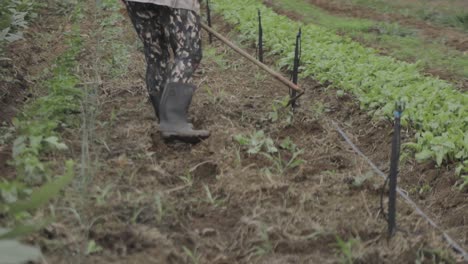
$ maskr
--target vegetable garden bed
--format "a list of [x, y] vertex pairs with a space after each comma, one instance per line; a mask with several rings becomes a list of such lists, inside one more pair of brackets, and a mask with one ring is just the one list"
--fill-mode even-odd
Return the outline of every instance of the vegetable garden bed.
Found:
[[[362, 108], [377, 118], [391, 118], [396, 101], [403, 101], [406, 105], [405, 114], [402, 118], [402, 124], [415, 130], [415, 142], [406, 144], [407, 149], [414, 151], [417, 160], [422, 161], [433, 159], [438, 166], [455, 162], [458, 164], [456, 172], [461, 175], [468, 173], [468, 106], [468, 95], [458, 91], [448, 82], [435, 78], [422, 75], [418, 65], [398, 61], [392, 58], [378, 55], [375, 50], [364, 47], [348, 38], [338, 36], [332, 32], [314, 25], [304, 25], [277, 14], [257, 0], [240, 0], [235, 2], [226, 0], [213, 0], [213, 9], [222, 15], [229, 22], [235, 25], [245, 40], [255, 40], [257, 36], [257, 9], [262, 10], [266, 46], [270, 49], [270, 54], [277, 54], [283, 57], [278, 63], [281, 68], [292, 64], [293, 56], [294, 34], [300, 26], [303, 31], [303, 48], [302, 57], [303, 69], [302, 76], [315, 78], [321, 82], [331, 81], [333, 87], [339, 87], [354, 94], [360, 102]], [[468, 176], [463, 176], [466, 184], [468, 180]]]

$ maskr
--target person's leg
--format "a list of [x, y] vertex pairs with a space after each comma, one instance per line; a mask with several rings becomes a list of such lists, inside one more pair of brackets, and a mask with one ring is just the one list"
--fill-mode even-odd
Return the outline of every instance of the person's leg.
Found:
[[203, 130], [194, 130], [192, 126], [187, 122], [188, 109], [190, 105], [195, 88], [191, 83], [193, 74], [202, 59], [200, 18], [195, 12], [181, 9], [174, 9], [168, 8], [168, 12], [161, 16], [165, 31], [165, 35], [169, 37], [169, 42], [174, 52], [174, 62], [167, 79], [167, 83], [161, 99], [160, 112], [161, 116], [160, 129], [163, 138], [170, 140], [181, 140], [186, 142], [195, 143], [210, 136], [209, 131]]
[[197, 68], [202, 58], [201, 32], [200, 21], [200, 17], [193, 11], [181, 9], [172, 9], [169, 16], [163, 18], [169, 20], [165, 27], [166, 35], [169, 36], [169, 42], [174, 53], [174, 63], [170, 72], [168, 82], [185, 83], [191, 83], [193, 74]]
[[124, 1], [127, 7], [128, 13], [130, 17], [138, 35], [144, 44], [145, 58], [147, 66], [146, 73], [146, 83], [149, 96], [155, 110], [156, 115], [159, 120], [159, 103], [169, 72], [169, 60], [170, 58], [169, 47], [165, 37], [165, 32], [160, 20], [162, 12], [166, 11], [163, 7], [151, 4], [127, 1]]

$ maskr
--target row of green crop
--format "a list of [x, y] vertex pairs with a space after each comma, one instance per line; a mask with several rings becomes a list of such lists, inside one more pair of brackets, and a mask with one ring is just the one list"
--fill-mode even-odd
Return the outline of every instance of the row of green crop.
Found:
[[398, 61], [392, 58], [378, 55], [375, 50], [364, 47], [348, 38], [339, 36], [330, 31], [315, 25], [304, 25], [277, 14], [258, 0], [214, 0], [213, 9], [235, 26], [245, 40], [257, 40], [257, 8], [262, 11], [264, 30], [264, 39], [272, 54], [276, 54], [284, 57], [278, 62], [281, 67], [292, 65], [294, 54], [294, 34], [301, 26], [303, 33], [303, 50], [302, 55], [303, 77], [311, 76], [321, 82], [332, 81], [334, 86], [348, 91], [356, 95], [363, 109], [368, 111], [378, 118], [392, 118], [396, 101], [405, 101], [406, 109], [402, 120], [403, 126], [410, 126], [416, 130], [416, 142], [405, 145], [416, 152], [416, 159], [421, 160], [434, 159], [439, 166], [449, 162], [460, 162], [457, 173], [468, 173], [468, 94], [457, 91], [450, 83], [435, 78], [423, 76], [418, 65]]
[[[80, 3], [73, 7], [71, 17], [72, 29], [64, 33], [67, 50], [57, 57], [52, 67], [45, 72], [50, 71], [48, 78], [40, 84], [35, 98], [27, 101], [22, 111], [13, 121], [16, 138], [13, 142], [12, 158], [11, 163], [16, 169], [17, 175], [16, 179], [12, 180], [3, 179], [0, 185], [0, 214], [8, 217], [3, 218], [1, 224], [9, 226], [9, 228], [0, 228], [0, 255], [5, 256], [8, 263], [24, 263], [34, 260], [38, 260], [41, 256], [40, 249], [21, 244], [13, 239], [37, 230], [46, 223], [37, 219], [31, 220], [30, 212], [48, 203], [50, 199], [58, 195], [61, 189], [71, 182], [74, 176], [74, 160], [53, 160], [53, 154], [69, 148], [60, 137], [65, 128], [79, 125], [79, 116], [81, 105], [82, 91], [79, 87], [80, 78], [76, 75], [77, 65], [77, 59], [83, 47], [83, 43], [78, 22], [82, 17], [81, 13], [82, 7]], [[57, 176], [57, 170], [64, 172], [63, 176]]]
[[[16, 211], [15, 206], [17, 201], [28, 197], [32, 186], [42, 185], [46, 182], [53, 180], [55, 173], [53, 167], [62, 168], [66, 166], [58, 164], [51, 165], [48, 161], [53, 153], [68, 149], [67, 145], [61, 140], [60, 134], [66, 127], [75, 126], [79, 123], [80, 101], [83, 92], [78, 87], [80, 80], [75, 74], [77, 65], [76, 60], [82, 48], [82, 40], [79, 26], [75, 25], [70, 31], [65, 33], [67, 50], [56, 59], [52, 68], [48, 70], [51, 76], [39, 85], [40, 89], [36, 95], [37, 97], [27, 101], [22, 111], [13, 119], [14, 129], [16, 137], [13, 142], [11, 165], [15, 167], [17, 176], [15, 180], [11, 181], [4, 179], [0, 185], [0, 212]], [[68, 175], [74, 171], [70, 167], [71, 161], [68, 161]], [[72, 20], [78, 19], [79, 11], [73, 14]]]
[[[58, 168], [63, 167], [65, 175], [50, 177], [56, 173], [50, 169], [46, 161], [49, 155], [53, 152], [67, 149], [67, 145], [60, 140], [60, 130], [74, 124], [73, 114], [79, 113], [81, 92], [77, 87], [79, 80], [74, 74], [76, 65], [75, 61], [81, 51], [82, 43], [79, 27], [74, 26], [72, 30], [66, 34], [66, 42], [68, 49], [56, 59], [55, 65], [51, 70], [52, 76], [40, 85], [40, 96], [27, 102], [23, 110], [13, 121], [17, 137], [13, 143], [13, 159], [10, 163], [15, 166], [17, 173], [17, 179], [10, 181], [4, 179], [0, 185], [0, 212], [4, 215], [10, 215], [12, 218], [4, 218], [2, 224], [12, 221], [7, 229], [0, 228], [0, 255], [7, 256], [8, 263], [22, 263], [33, 260], [37, 260], [41, 254], [39, 249], [21, 244], [12, 239], [36, 230], [44, 224], [35, 220], [32, 225], [24, 220], [30, 218], [28, 212], [44, 205], [72, 180], [74, 176], [73, 161], [68, 159], [63, 165], [55, 164]], [[80, 8], [76, 8], [71, 20], [78, 19]], [[31, 190], [31, 186], [40, 184], [42, 187]]]

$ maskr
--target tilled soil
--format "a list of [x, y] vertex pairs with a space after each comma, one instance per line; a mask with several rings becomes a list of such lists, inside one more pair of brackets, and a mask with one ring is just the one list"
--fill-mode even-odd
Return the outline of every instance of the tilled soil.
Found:
[[[95, 93], [89, 93], [97, 113], [78, 131], [70, 132], [68, 141], [73, 147], [72, 155], [79, 157], [82, 150], [89, 146], [89, 155], [81, 165], [87, 173], [85, 190], [79, 182], [68, 190], [55, 206], [56, 221], [33, 239], [43, 247], [48, 263], [338, 263], [349, 260], [359, 263], [409, 263], [454, 257], [440, 235], [431, 228], [409, 207], [400, 201], [398, 205], [398, 222], [401, 230], [389, 241], [386, 235], [386, 227], [379, 204], [383, 182], [361, 158], [355, 154], [336, 132], [330, 121], [336, 120], [380, 167], [385, 168], [390, 150], [391, 122], [374, 122], [358, 108], [356, 101], [349, 95], [337, 97], [334, 91], [312, 80], [303, 80], [302, 85], [308, 91], [290, 123], [284, 117], [288, 112], [284, 109], [277, 110], [281, 118], [273, 123], [269, 118], [273, 102], [287, 95], [287, 89], [217, 41], [209, 47], [204, 35], [205, 57], [195, 77], [198, 88], [191, 110], [192, 121], [195, 126], [210, 129], [213, 136], [198, 145], [166, 144], [159, 137], [153, 111], [148, 102], [143, 75], [145, 64], [143, 54], [134, 47], [127, 73], [118, 77], [101, 76]], [[447, 182], [454, 178], [442, 176], [433, 182], [434, 193], [426, 194], [423, 201], [444, 227], [450, 227], [459, 242], [466, 247], [468, 231], [463, 210], [467, 197], [462, 193], [440, 196], [452, 187]], [[281, 155], [272, 160], [260, 154], [247, 154], [247, 148], [238, 144], [233, 136], [251, 134], [261, 130], [273, 140]], [[405, 187], [413, 186], [435, 170], [429, 165], [424, 172], [422, 165], [408, 163], [402, 171]], [[292, 157], [291, 151], [280, 147], [280, 142], [289, 137], [303, 152], [297, 157], [305, 162], [294, 169], [284, 166]], [[95, 42], [89, 40], [80, 61], [85, 69], [93, 70]], [[137, 39], [128, 19], [120, 26], [125, 27], [126, 37], [120, 40], [132, 46]], [[225, 35], [237, 41], [236, 34], [217, 17], [215, 26]], [[85, 27], [91, 33], [93, 27]]]
[[422, 21], [415, 18], [407, 17], [402, 15], [391, 13], [381, 13], [366, 7], [355, 5], [340, 4], [328, 1], [320, 0], [309, 0], [310, 3], [322, 8], [335, 15], [370, 19], [377, 21], [383, 21], [398, 22], [399, 24], [415, 28], [421, 31], [426, 38], [431, 39], [441, 39], [445, 40], [445, 44], [448, 46], [463, 52], [468, 51], [468, 35], [465, 33], [453, 28], [434, 25], [426, 21]]

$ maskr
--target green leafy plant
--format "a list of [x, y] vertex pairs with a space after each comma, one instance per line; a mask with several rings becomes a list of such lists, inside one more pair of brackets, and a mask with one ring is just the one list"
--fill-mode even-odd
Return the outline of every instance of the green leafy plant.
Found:
[[268, 113], [268, 114], [267, 118], [272, 122], [276, 122], [282, 120], [284, 120], [287, 124], [291, 124], [291, 123], [293, 119], [293, 113], [290, 107], [287, 107], [290, 99], [289, 96], [285, 96], [280, 100], [274, 100], [271, 106], [272, 111]]
[[[4, 193], [5, 189], [5, 183], [0, 187], [2, 191], [2, 199], [0, 203], [1, 214], [5, 214], [13, 218], [22, 213], [35, 210], [45, 205], [52, 199], [58, 195], [60, 191], [70, 183], [74, 177], [74, 163], [70, 159], [66, 164], [66, 170], [64, 175], [32, 191], [29, 198], [22, 198], [27, 195], [23, 195], [19, 196], [17, 193], [16, 197], [9, 196], [10, 199], [5, 199]], [[16, 241], [14, 239], [36, 231], [42, 227], [44, 223], [40, 224], [30, 225], [18, 225], [12, 229], [6, 229], [0, 228], [0, 255], [7, 256], [12, 261], [8, 263], [24, 263], [24, 261], [38, 260], [41, 256], [40, 250], [36, 248], [20, 244]], [[12, 184], [8, 184], [10, 191], [14, 188], [18, 192], [18, 190], [24, 190], [22, 185]], [[28, 195], [31, 192], [27, 191]]]
[[36, 17], [36, 13], [33, 11], [40, 5], [34, 1], [22, 0], [0, 0], [0, 46], [2, 42], [12, 42], [23, 38], [21, 30], [27, 28], [28, 22], [32, 18]]
[[247, 153], [250, 154], [257, 154], [262, 151], [266, 152], [267, 153], [274, 153], [278, 152], [278, 150], [275, 146], [273, 140], [265, 135], [264, 131], [261, 130], [256, 132], [251, 135], [246, 136], [242, 135], [238, 135], [234, 136], [234, 139], [239, 145], [247, 147]]
[[246, 148], [246, 153], [253, 155], [258, 154], [263, 156], [273, 163], [273, 169], [268, 168], [264, 169], [267, 174], [271, 174], [273, 172], [279, 174], [284, 174], [287, 170], [295, 168], [305, 162], [298, 157], [304, 152], [296, 146], [289, 137], [283, 140], [279, 145], [279, 150], [271, 138], [265, 135], [264, 131], [258, 131], [248, 136], [240, 135], [233, 136], [237, 143]]
[[[289, 137], [288, 137], [281, 142], [280, 147], [282, 150], [286, 150], [287, 155], [282, 155], [280, 150], [274, 154], [268, 153], [260, 153], [272, 162], [274, 166], [274, 172], [280, 175], [284, 174], [287, 170], [295, 168], [304, 163], [305, 161], [299, 158], [300, 155], [303, 154], [303, 150], [299, 149], [291, 140]], [[268, 168], [265, 173], [272, 173]]]
[[82, 91], [77, 88], [79, 81], [73, 72], [76, 64], [76, 58], [81, 51], [82, 42], [79, 29], [75, 26], [68, 35], [66, 41], [69, 45], [69, 49], [56, 59], [56, 65], [52, 70], [53, 76], [43, 83], [42, 87], [46, 89], [48, 93], [44, 96], [40, 97], [26, 105], [21, 114], [13, 120], [17, 136], [13, 143], [13, 159], [11, 164], [16, 167], [18, 174], [22, 180], [32, 184], [38, 184], [46, 180], [46, 175], [50, 174], [47, 170], [47, 165], [41, 158], [42, 154], [52, 151], [61, 151], [69, 149], [61, 140], [56, 132], [59, 128], [72, 125], [75, 119], [74, 114], [79, 113]]

